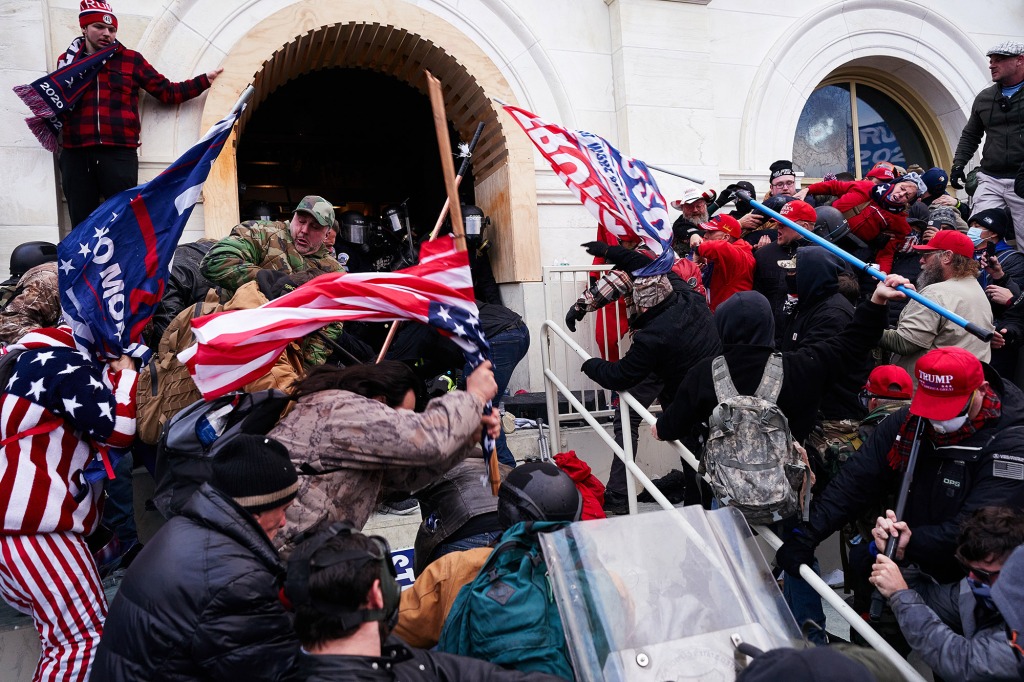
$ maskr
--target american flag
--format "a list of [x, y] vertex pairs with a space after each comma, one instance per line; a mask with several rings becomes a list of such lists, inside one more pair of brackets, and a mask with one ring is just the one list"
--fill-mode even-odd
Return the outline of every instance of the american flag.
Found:
[[120, 357], [124, 352], [147, 361], [150, 349], [139, 343], [142, 331], [162, 298], [172, 255], [201, 192], [204, 183], [249, 95], [248, 89], [230, 114], [213, 126], [202, 139], [153, 180], [112, 196], [58, 244], [59, 285], [61, 293], [61, 306], [77, 340], [101, 359]]
[[432, 325], [462, 348], [470, 365], [475, 366], [489, 358], [489, 345], [480, 328], [467, 253], [456, 250], [451, 236], [422, 244], [419, 265], [393, 272], [335, 273], [321, 275], [291, 292], [258, 308], [223, 312], [195, 319], [192, 326], [198, 343], [178, 354], [178, 359], [188, 367], [198, 388], [206, 399], [214, 399], [265, 375], [288, 344], [330, 323], [354, 320], [375, 321], [411, 320]]
[[524, 130], [558, 176], [604, 228], [620, 239], [643, 241], [658, 257], [649, 265], [633, 273], [638, 276], [647, 276], [667, 273], [672, 267], [675, 257], [671, 247], [673, 235], [667, 204], [647, 166], [640, 160], [624, 155], [600, 136], [581, 130], [571, 130], [545, 121], [529, 111], [510, 105], [502, 106]]

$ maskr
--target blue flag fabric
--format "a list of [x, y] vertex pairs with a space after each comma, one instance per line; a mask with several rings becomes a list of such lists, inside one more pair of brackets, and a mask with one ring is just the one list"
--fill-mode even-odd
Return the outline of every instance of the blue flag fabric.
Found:
[[79, 343], [99, 359], [114, 358], [126, 353], [147, 362], [151, 351], [140, 342], [142, 332], [163, 296], [171, 258], [212, 166], [244, 106], [245, 95], [230, 114], [213, 126], [202, 139], [152, 181], [122, 192], [107, 200], [58, 244], [59, 284], [64, 315]]

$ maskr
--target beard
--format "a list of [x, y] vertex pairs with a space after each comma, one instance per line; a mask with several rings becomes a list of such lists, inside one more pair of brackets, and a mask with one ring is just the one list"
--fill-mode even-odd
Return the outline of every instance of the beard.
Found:
[[939, 282], [944, 281], [942, 266], [940, 262], [931, 257], [922, 268], [916, 280], [915, 288], [919, 291], [932, 284]]
[[708, 222], [709, 218], [708, 210], [706, 208], [700, 211], [692, 210], [684, 210], [684, 214], [685, 218], [696, 225], [703, 223]]

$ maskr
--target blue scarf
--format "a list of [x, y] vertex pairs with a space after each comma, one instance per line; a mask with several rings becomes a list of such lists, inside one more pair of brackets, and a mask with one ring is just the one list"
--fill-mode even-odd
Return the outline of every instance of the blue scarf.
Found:
[[53, 72], [27, 85], [19, 85], [12, 89], [31, 110], [34, 116], [25, 119], [28, 126], [42, 146], [53, 153], [59, 150], [59, 136], [64, 124], [63, 119], [72, 109], [96, 77], [103, 66], [112, 56], [123, 48], [119, 42], [80, 59], [75, 59], [84, 42], [84, 37], [78, 37], [71, 44], [65, 54], [58, 61], [58, 68]]

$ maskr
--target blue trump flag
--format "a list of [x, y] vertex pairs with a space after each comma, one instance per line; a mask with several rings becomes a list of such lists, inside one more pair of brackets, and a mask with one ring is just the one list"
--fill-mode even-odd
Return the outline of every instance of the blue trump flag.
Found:
[[100, 359], [119, 357], [125, 353], [148, 361], [150, 351], [140, 340], [141, 334], [163, 296], [171, 258], [213, 164], [252, 92], [251, 86], [242, 95], [230, 113], [210, 129], [203, 138], [153, 180], [110, 197], [58, 245], [59, 284], [62, 308], [78, 342]]

